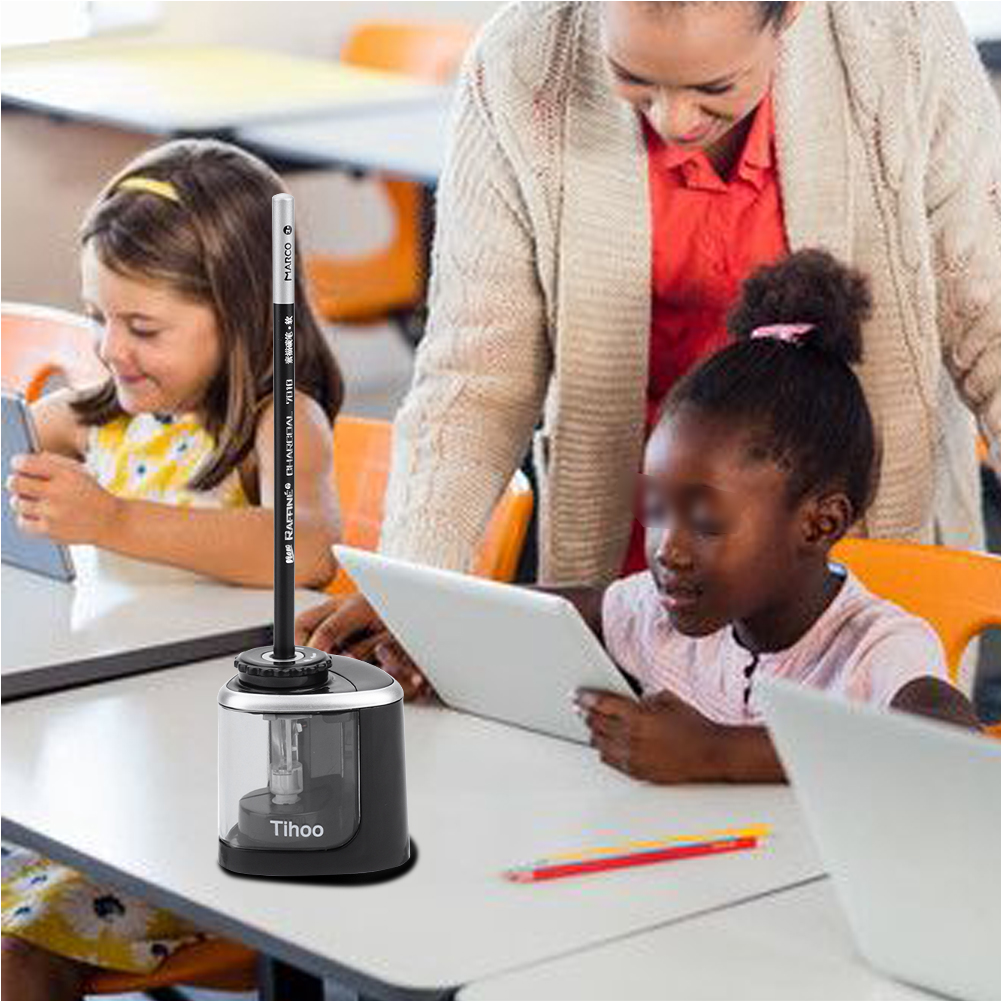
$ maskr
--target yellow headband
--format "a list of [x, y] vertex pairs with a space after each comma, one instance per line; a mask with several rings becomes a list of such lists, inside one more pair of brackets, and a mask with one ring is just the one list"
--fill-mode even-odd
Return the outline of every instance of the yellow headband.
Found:
[[119, 183], [118, 190], [131, 190], [142, 191], [155, 194], [172, 201], [180, 206], [181, 202], [174, 185], [168, 182], [136, 175], [127, 178]]

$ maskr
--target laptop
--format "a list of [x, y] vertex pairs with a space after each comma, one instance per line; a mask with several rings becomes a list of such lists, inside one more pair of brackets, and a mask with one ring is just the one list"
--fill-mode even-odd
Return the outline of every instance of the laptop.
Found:
[[936, 721], [851, 703], [793, 683], [762, 679], [759, 690], [765, 718], [847, 918], [859, 951], [874, 968], [901, 980], [969, 1001], [996, 1001], [1001, 989], [1001, 742]]
[[633, 689], [569, 600], [550, 594], [398, 560], [337, 544], [333, 553], [393, 634], [421, 668], [445, 704], [452, 708], [578, 742], [589, 742], [589, 730], [573, 708], [572, 697], [577, 688], [603, 689], [634, 699]]
[[38, 444], [28, 407], [22, 397], [5, 391], [2, 395], [2, 410], [0, 414], [0, 443], [2, 447], [2, 495], [1, 550], [2, 562], [61, 581], [71, 581], [74, 577], [74, 568], [68, 547], [43, 537], [26, 534], [17, 527], [16, 515], [11, 506], [11, 496], [6, 487], [7, 478], [12, 472], [10, 464], [14, 455], [38, 452]]

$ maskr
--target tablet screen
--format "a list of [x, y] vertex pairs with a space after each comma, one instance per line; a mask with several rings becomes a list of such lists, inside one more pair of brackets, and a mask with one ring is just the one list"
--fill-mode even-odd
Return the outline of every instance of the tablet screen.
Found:
[[68, 549], [64, 546], [47, 539], [28, 535], [18, 528], [15, 514], [11, 507], [10, 496], [5, 484], [11, 472], [11, 459], [16, 455], [38, 451], [29, 410], [23, 399], [17, 395], [4, 392], [2, 396], [2, 421], [0, 425], [2, 452], [2, 562], [64, 581], [73, 580], [73, 569]]

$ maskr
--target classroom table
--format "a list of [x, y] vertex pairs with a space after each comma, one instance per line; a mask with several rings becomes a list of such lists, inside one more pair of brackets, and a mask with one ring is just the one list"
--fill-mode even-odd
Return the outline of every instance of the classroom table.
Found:
[[441, 89], [402, 74], [350, 66], [336, 61], [293, 56], [278, 52], [225, 46], [95, 42], [69, 53], [55, 54], [33, 50], [5, 50], [0, 85], [4, 105], [80, 121], [90, 121], [149, 133], [225, 135], [239, 126], [323, 114], [350, 115], [426, 99]]
[[362, 116], [327, 116], [292, 122], [248, 127], [237, 130], [233, 140], [268, 159], [303, 168], [337, 167], [384, 173], [433, 187], [437, 184], [444, 164], [451, 93], [447, 92], [428, 100], [403, 106], [372, 109]]
[[925, 1001], [938, 996], [892, 980], [869, 967], [856, 951], [830, 880], [825, 878], [724, 909], [470, 985], [459, 992], [457, 1001], [597, 1001], [612, 998], [658, 1001], [729, 1001], [738, 997], [742, 1001]]
[[[272, 590], [231, 586], [179, 570], [143, 563], [85, 546], [73, 546], [72, 551], [78, 578], [69, 584], [4, 564], [2, 570], [2, 651], [0, 671], [3, 701], [236, 652], [270, 642], [273, 614]], [[295, 595], [298, 612], [324, 599], [323, 593], [301, 590]]]
[[[405, 719], [410, 832], [417, 848], [416, 864], [397, 879], [358, 886], [348, 880], [252, 880], [225, 872], [216, 863], [216, 695], [233, 671], [231, 659], [219, 659], [10, 703], [2, 707], [3, 834], [179, 912], [345, 989], [382, 997], [439, 997], [471, 982], [819, 877], [821, 865], [789, 788], [781, 786], [664, 788], [638, 783], [598, 763], [593, 749], [438, 707], [407, 707]], [[516, 885], [501, 878], [502, 870], [540, 856], [629, 839], [694, 833], [758, 821], [774, 825], [771, 841], [757, 850], [543, 884]]]

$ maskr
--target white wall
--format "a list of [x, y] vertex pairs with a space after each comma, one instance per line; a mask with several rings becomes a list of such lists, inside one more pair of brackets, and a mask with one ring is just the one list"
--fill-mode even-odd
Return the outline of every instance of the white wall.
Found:
[[[148, 136], [115, 129], [65, 122], [5, 110], [0, 117], [2, 164], [0, 293], [4, 299], [78, 308], [78, 288], [75, 235], [82, 214], [107, 177], [154, 140]], [[153, 29], [130, 33], [125, 40], [177, 43], [210, 43], [275, 49], [315, 57], [334, 57], [352, 25], [364, 20], [382, 18], [482, 23], [501, 5], [495, 2], [247, 2], [174, 0], [162, 4], [162, 17]], [[297, 199], [306, 245], [350, 252], [388, 239], [390, 223], [376, 188], [370, 184], [350, 181], [324, 172], [294, 176], [289, 183]], [[71, 51], [89, 43], [77, 42], [60, 48]]]
[[376, 2], [304, 2], [300, 0], [266, 0], [262, 2], [203, 2], [199, 0], [171, 0], [163, 4], [163, 20], [151, 37], [158, 41], [180, 43], [219, 41], [228, 44], [275, 48], [294, 53], [322, 57], [336, 56], [352, 24], [371, 19], [429, 20], [457, 22], [476, 25], [485, 20], [501, 4], [466, 0], [454, 2], [408, 2], [404, 0]]

